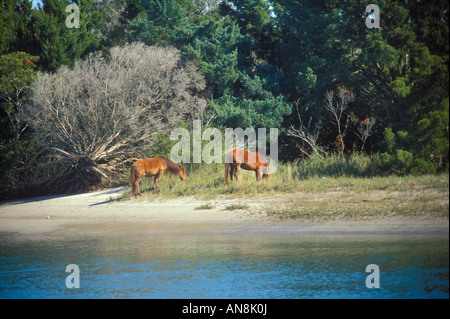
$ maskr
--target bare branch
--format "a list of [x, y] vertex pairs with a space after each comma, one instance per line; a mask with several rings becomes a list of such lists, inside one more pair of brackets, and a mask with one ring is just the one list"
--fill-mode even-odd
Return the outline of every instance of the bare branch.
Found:
[[367, 118], [359, 124], [359, 126], [356, 133], [355, 131], [356, 136], [362, 141], [362, 143], [361, 151], [363, 151], [366, 142], [371, 133], [372, 129], [376, 122], [376, 119], [372, 117], [373, 118]]
[[300, 151], [307, 156], [310, 157], [310, 151], [315, 154], [321, 156], [321, 153], [325, 153], [322, 149], [317, 142], [319, 137], [320, 129], [320, 119], [312, 128], [312, 122], [313, 120], [311, 116], [307, 125], [304, 125], [300, 112], [298, 108], [298, 101], [295, 105], [299, 122], [299, 126], [295, 128], [292, 124], [287, 132], [287, 136], [292, 136], [297, 138], [308, 145], [310, 150], [300, 147]]
[[354, 97], [353, 93], [341, 85], [336, 92], [332, 91], [327, 91], [325, 95], [325, 108], [333, 117], [336, 123], [338, 136], [337, 134], [335, 145], [338, 147], [339, 154], [343, 154], [345, 149], [345, 145], [343, 139], [346, 133], [348, 127], [349, 121], [348, 116], [344, 126], [342, 122], [343, 116], [348, 107], [350, 103], [354, 101]]
[[[121, 162], [140, 153], [146, 147], [151, 147], [153, 142], [152, 138], [156, 133], [172, 129], [183, 119], [201, 114], [206, 106], [206, 102], [200, 95], [205, 86], [205, 82], [193, 63], [183, 60], [175, 48], [148, 47], [140, 42], [119, 47], [115, 47], [110, 50], [109, 57], [99, 53], [89, 56], [86, 60], [77, 62], [73, 69], [63, 66], [55, 74], [39, 73], [31, 89], [30, 102], [22, 108], [21, 116], [34, 130], [36, 140], [43, 149], [49, 153], [49, 157], [59, 160], [65, 158], [75, 163], [74, 169], [68, 170], [73, 174], [81, 174], [75, 179], [82, 185], [81, 175], [91, 182], [97, 183], [100, 177], [110, 180], [109, 176]], [[39, 154], [35, 157], [49, 162]]]

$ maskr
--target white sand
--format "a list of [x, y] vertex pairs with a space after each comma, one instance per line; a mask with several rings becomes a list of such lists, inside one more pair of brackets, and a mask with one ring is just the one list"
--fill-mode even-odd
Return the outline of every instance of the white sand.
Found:
[[[175, 233], [179, 232], [198, 233], [263, 233], [288, 234], [292, 233], [313, 234], [426, 234], [449, 235], [449, 218], [383, 218], [366, 221], [352, 221], [306, 222], [302, 221], [288, 222], [270, 221], [265, 217], [264, 208], [270, 200], [272, 204], [277, 198], [268, 198], [263, 200], [249, 199], [244, 200], [218, 199], [202, 201], [191, 198], [172, 199], [151, 201], [147, 198], [117, 201], [113, 200], [121, 196], [123, 188], [117, 188], [83, 194], [63, 196], [53, 196], [11, 201], [0, 203], [0, 233], [6, 234], [38, 236], [79, 236], [109, 234], [108, 235], [140, 233]], [[247, 209], [229, 211], [226, 207], [236, 203], [247, 204]], [[207, 203], [214, 205], [214, 209], [195, 209]]]

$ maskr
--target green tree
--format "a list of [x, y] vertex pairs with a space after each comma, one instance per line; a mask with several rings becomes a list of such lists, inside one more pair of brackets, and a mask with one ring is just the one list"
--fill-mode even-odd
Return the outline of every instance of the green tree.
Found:
[[26, 101], [26, 96], [29, 90], [31, 84], [36, 75], [35, 68], [39, 57], [33, 56], [24, 52], [15, 52], [0, 56], [0, 101], [2, 117], [1, 125], [2, 131], [1, 138], [12, 138], [18, 140], [27, 127], [17, 116]]
[[240, 63], [239, 52], [242, 47], [242, 41], [246, 41], [237, 24], [231, 19], [226, 17], [222, 20], [206, 20], [200, 23], [189, 42], [182, 50], [185, 57], [196, 60], [200, 69], [204, 72], [210, 92], [210, 107], [211, 116], [215, 117], [214, 122], [217, 126], [240, 127], [279, 127], [285, 116], [291, 113], [291, 106], [285, 102], [282, 94], [275, 95], [268, 89], [269, 83], [266, 78], [260, 76], [245, 66], [245, 63]]
[[269, 91], [264, 88], [264, 81], [257, 76], [253, 78], [246, 74], [241, 74], [239, 80], [241, 83], [241, 91], [239, 95], [230, 95], [226, 94], [216, 100], [210, 102], [217, 115], [216, 123], [230, 127], [248, 127], [279, 128], [284, 120], [284, 117], [290, 115], [292, 111], [291, 105], [286, 102], [282, 95], [275, 96]]
[[257, 66], [262, 59], [272, 65], [274, 57], [274, 52], [277, 47], [279, 39], [279, 30], [277, 27], [277, 22], [274, 16], [269, 2], [262, 0], [238, 0], [234, 1], [223, 1], [220, 5], [220, 11], [223, 16], [228, 16], [238, 23], [241, 33], [245, 37], [245, 41], [241, 47], [243, 63], [249, 68]]
[[[182, 1], [170, 0], [141, 0], [139, 4], [139, 11], [133, 19], [127, 21], [127, 41], [142, 41], [147, 44], [162, 46], [174, 46], [178, 48], [185, 59], [194, 60], [204, 75], [207, 82], [206, 96], [210, 101], [211, 106], [204, 119], [207, 124], [214, 118], [214, 125], [263, 126], [275, 123], [281, 124], [283, 118], [282, 114], [290, 113], [290, 108], [284, 101], [283, 97], [276, 91], [278, 86], [267, 73], [259, 72], [248, 61], [248, 49], [252, 42], [250, 34], [242, 35], [237, 16], [224, 14], [224, 5], [219, 5], [217, 1], [207, 2], [186, 0]], [[258, 13], [251, 18], [257, 18]], [[259, 1], [258, 6], [264, 3]]]
[[72, 1], [43, 0], [43, 7], [39, 10], [33, 11], [33, 24], [40, 57], [40, 64], [43, 69], [54, 72], [62, 65], [73, 66], [76, 60], [99, 48], [98, 31], [102, 29], [101, 20], [101, 14], [95, 9], [94, 0], [73, 1], [79, 7], [80, 13], [80, 28], [68, 28], [66, 25], [66, 19], [69, 14], [65, 11], [68, 4], [72, 3]]
[[21, 119], [18, 115], [23, 108], [27, 100], [31, 84], [36, 75], [35, 69], [38, 57], [22, 52], [14, 52], [0, 56], [0, 151], [2, 155], [0, 158], [0, 177], [3, 183], [2, 191], [0, 191], [0, 197], [4, 197], [2, 193], [12, 185], [16, 180], [13, 172], [22, 166], [35, 150], [33, 138], [27, 129], [28, 124]]
[[30, 52], [36, 54], [33, 50], [34, 43], [32, 23], [32, 1], [22, 0], [0, 0], [0, 54], [3, 54], [18, 51]]
[[149, 45], [167, 46], [174, 45], [183, 40], [190, 31], [191, 25], [189, 21], [186, 17], [186, 12], [182, 5], [177, 0], [142, 0], [139, 4], [140, 9], [138, 14], [127, 22], [127, 30], [129, 34], [128, 41], [139, 41]]
[[[324, 146], [334, 139], [329, 120], [324, 115], [321, 106], [325, 92], [343, 85], [355, 94], [356, 99], [348, 108], [354, 128], [346, 136], [345, 144], [350, 147], [359, 140], [355, 128], [367, 118], [376, 118], [376, 124], [372, 131], [371, 151], [382, 151], [384, 142], [383, 127], [391, 127], [397, 131], [409, 132], [407, 141], [401, 149], [410, 152], [414, 157], [432, 161], [443, 169], [448, 166], [448, 128], [446, 119], [448, 98], [448, 1], [431, 1], [426, 3], [414, 1], [378, 1], [381, 19], [381, 29], [368, 29], [365, 24], [366, 14], [365, 10], [370, 1], [308, 1], [278, 0], [273, 3], [273, 15], [276, 19], [280, 45], [275, 53], [275, 63], [283, 74], [283, 92], [288, 100], [299, 105], [300, 118], [316, 117], [318, 123], [322, 120], [320, 144]], [[422, 142], [428, 147], [419, 146], [418, 140]], [[290, 120], [297, 121], [293, 115]]]
[[227, 20], [221, 21], [208, 20], [201, 23], [196, 29], [190, 41], [182, 50], [184, 57], [197, 61], [199, 67], [203, 72], [210, 88], [211, 93], [211, 98], [215, 99], [227, 94], [232, 94], [234, 90], [234, 86], [239, 77], [238, 62], [237, 56], [239, 40], [243, 38], [236, 24]]

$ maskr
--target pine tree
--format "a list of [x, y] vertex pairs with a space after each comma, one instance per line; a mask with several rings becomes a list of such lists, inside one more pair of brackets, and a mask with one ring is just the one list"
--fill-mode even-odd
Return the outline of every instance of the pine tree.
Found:
[[10, 53], [16, 51], [28, 52], [33, 54], [37, 53], [33, 49], [34, 44], [33, 37], [33, 32], [31, 19], [32, 7], [32, 1], [8, 0], [0, 0], [0, 54]]
[[76, 60], [99, 48], [99, 44], [96, 35], [97, 30], [101, 29], [101, 20], [98, 11], [95, 10], [94, 4], [94, 0], [74, 1], [74, 3], [80, 2], [78, 4], [80, 12], [80, 28], [68, 28], [66, 25], [66, 19], [69, 14], [65, 10], [70, 1], [43, 0], [43, 6], [41, 10], [35, 10], [33, 17], [33, 25], [36, 35], [36, 40], [39, 47], [40, 63], [43, 69], [54, 72], [62, 65], [73, 66]]
[[128, 40], [131, 42], [135, 41], [139, 41], [149, 45], [167, 46], [176, 45], [178, 41], [182, 40], [190, 31], [191, 26], [186, 17], [186, 10], [175, 0], [142, 0], [139, 4], [139, 13], [133, 19], [128, 20], [126, 28], [129, 34]]
[[211, 19], [203, 21], [197, 28], [192, 37], [191, 41], [183, 49], [183, 53], [186, 58], [195, 60], [205, 75], [210, 91], [210, 111], [215, 118], [214, 123], [219, 126], [236, 127], [280, 127], [284, 117], [291, 112], [291, 108], [280, 94], [275, 96], [267, 87], [269, 81], [255, 73], [251, 68], [247, 68], [244, 61], [239, 58], [241, 48], [246, 39], [241, 33], [237, 23], [227, 17], [222, 20], [215, 20]]
[[197, 61], [199, 67], [203, 72], [211, 90], [211, 98], [215, 99], [225, 94], [233, 94], [235, 84], [239, 77], [238, 66], [238, 51], [237, 47], [242, 37], [239, 29], [235, 23], [228, 21], [219, 21], [209, 20], [201, 23], [196, 29], [190, 41], [182, 50], [184, 56], [188, 59]]

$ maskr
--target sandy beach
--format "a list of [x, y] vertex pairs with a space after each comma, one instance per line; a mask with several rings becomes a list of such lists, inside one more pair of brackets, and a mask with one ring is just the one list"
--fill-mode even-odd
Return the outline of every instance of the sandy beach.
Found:
[[[293, 221], [285, 222], [272, 220], [266, 216], [264, 209], [268, 204], [273, 205], [279, 200], [279, 196], [260, 199], [228, 199], [198, 200], [193, 198], [159, 199], [152, 200], [148, 198], [118, 200], [125, 188], [113, 188], [89, 193], [74, 195], [40, 197], [28, 199], [8, 201], [0, 203], [0, 233], [18, 236], [44, 236], [48, 237], [102, 235], [118, 235], [143, 233], [256, 233], [287, 234], [291, 233], [312, 234], [423, 234], [449, 235], [449, 218], [399, 217], [386, 217], [367, 220], [337, 220], [316, 222], [312, 221]], [[244, 204], [246, 209], [226, 210], [232, 204]], [[210, 205], [209, 209], [200, 209], [206, 204]]]

